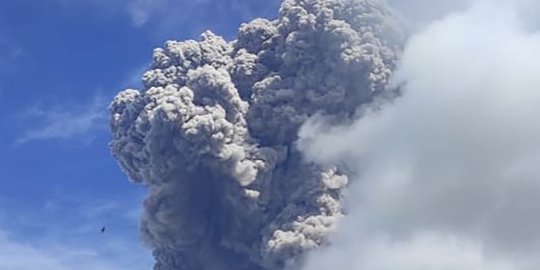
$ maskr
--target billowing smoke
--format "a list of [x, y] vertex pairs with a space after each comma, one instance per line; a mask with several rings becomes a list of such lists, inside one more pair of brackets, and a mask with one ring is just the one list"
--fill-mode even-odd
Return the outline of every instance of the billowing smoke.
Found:
[[384, 3], [376, 0], [284, 0], [277, 20], [257, 19], [241, 26], [235, 40], [229, 42], [210, 32], [203, 33], [200, 41], [167, 41], [165, 46], [154, 50], [151, 68], [143, 75], [144, 89], [121, 91], [111, 105], [112, 152], [122, 168], [132, 181], [148, 186], [149, 194], [144, 203], [145, 212], [142, 218], [142, 233], [145, 243], [153, 249], [156, 270], [200, 269], [280, 269], [297, 267], [306, 252], [328, 244], [329, 236], [344, 213], [342, 202], [344, 188], [349, 182], [343, 170], [331, 164], [320, 165], [307, 161], [295, 147], [300, 127], [315, 115], [321, 115], [337, 124], [354, 120], [360, 106], [381, 97], [396, 94], [386, 88], [396, 64], [399, 36], [393, 16]]
[[[210, 32], [204, 33], [200, 41], [167, 41], [164, 47], [154, 51], [151, 69], [143, 75], [144, 89], [122, 91], [111, 104], [112, 152], [131, 180], [149, 187], [142, 224], [143, 241], [153, 249], [156, 270], [189, 269], [253, 269], [452, 270], [540, 270], [540, 210], [540, 168], [540, 125], [540, 46], [539, 21], [532, 11], [538, 5], [532, 0], [455, 1], [389, 0], [407, 16], [413, 16], [412, 24], [397, 23], [391, 9], [379, 0], [285, 0], [276, 20], [257, 19], [240, 27], [236, 40], [228, 41]], [[402, 44], [398, 26], [417, 32]], [[455, 12], [439, 21], [429, 22], [449, 10]]]
[[540, 166], [540, 36], [533, 19], [523, 16], [534, 1], [497, 1], [479, 1], [467, 9], [430, 24], [422, 31], [412, 36], [405, 46], [393, 83], [401, 86], [402, 95], [390, 103], [376, 108], [364, 108], [362, 116], [352, 123], [336, 125], [323, 116], [313, 117], [302, 127], [298, 145], [309, 160], [324, 164], [336, 164], [349, 170], [350, 187], [346, 201], [350, 209], [330, 247], [319, 250], [307, 261], [306, 270], [339, 269], [370, 270], [466, 270], [525, 270], [540, 269]]

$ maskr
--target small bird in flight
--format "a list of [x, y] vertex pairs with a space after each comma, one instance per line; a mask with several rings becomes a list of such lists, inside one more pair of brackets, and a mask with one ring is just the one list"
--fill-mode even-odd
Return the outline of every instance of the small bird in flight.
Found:
[[106, 228], [105, 227], [104, 225], [101, 229], [101, 233], [103, 234], [104, 233]]

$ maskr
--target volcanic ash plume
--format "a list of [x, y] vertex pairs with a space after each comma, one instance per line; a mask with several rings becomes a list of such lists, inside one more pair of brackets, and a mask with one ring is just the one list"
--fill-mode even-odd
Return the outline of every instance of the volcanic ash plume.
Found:
[[144, 203], [145, 211], [142, 220], [143, 239], [152, 248], [156, 261], [154, 269], [280, 269], [297, 266], [306, 252], [328, 243], [328, 236], [343, 215], [342, 192], [349, 179], [337, 167], [312, 164], [302, 159], [301, 154], [294, 146], [299, 128], [310, 116], [320, 114], [340, 124], [353, 119], [359, 106], [384, 93], [396, 59], [394, 45], [383, 38], [394, 34], [392, 15], [383, 3], [372, 0], [353, 1], [343, 0], [285, 0], [282, 5], [277, 20], [256, 19], [240, 27], [236, 40], [229, 42], [210, 32], [203, 33], [200, 41], [167, 41], [164, 47], [154, 50], [151, 68], [143, 75], [144, 89], [121, 91], [111, 105], [113, 139], [111, 145], [114, 156], [131, 180], [149, 187], [149, 194]]

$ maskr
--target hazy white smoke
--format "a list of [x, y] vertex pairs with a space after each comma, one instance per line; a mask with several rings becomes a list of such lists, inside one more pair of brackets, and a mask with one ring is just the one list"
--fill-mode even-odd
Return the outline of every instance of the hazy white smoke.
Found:
[[164, 47], [154, 50], [151, 69], [143, 75], [144, 89], [121, 91], [111, 105], [112, 152], [124, 171], [133, 181], [150, 187], [142, 223], [143, 240], [153, 249], [156, 270], [201, 269], [280, 269], [297, 266], [306, 252], [327, 244], [329, 236], [344, 213], [341, 204], [342, 192], [348, 182], [347, 176], [333, 165], [318, 165], [305, 161], [293, 144], [298, 138], [298, 130], [312, 115], [322, 114], [338, 123], [351, 121], [358, 107], [384, 94], [396, 61], [396, 45], [385, 40], [397, 40], [392, 15], [384, 4], [376, 0], [285, 0], [276, 20], [257, 19], [240, 27], [236, 40], [229, 42], [210, 32], [204, 33], [200, 41], [167, 41]]
[[421, 32], [411, 37], [405, 47], [395, 80], [402, 88], [402, 96], [384, 106], [373, 109], [364, 109], [361, 117], [351, 125], [333, 125], [323, 117], [314, 117], [302, 128], [298, 145], [310, 160], [323, 164], [339, 164], [354, 174], [346, 201], [350, 211], [331, 247], [319, 251], [310, 260], [305, 269], [400, 270], [443, 270], [484, 269], [509, 270], [540, 269], [540, 231], [540, 166], [540, 105], [540, 34], [532, 30], [529, 18], [522, 17], [525, 5], [532, 6], [528, 1], [482, 1], [474, 4], [466, 11], [455, 13], [431, 24]]

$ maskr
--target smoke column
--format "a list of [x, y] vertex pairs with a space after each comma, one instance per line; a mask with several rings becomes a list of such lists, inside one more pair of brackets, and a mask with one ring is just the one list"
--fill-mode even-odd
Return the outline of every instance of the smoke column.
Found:
[[525, 16], [535, 5], [533, 1], [477, 1], [468, 8], [431, 23], [407, 41], [392, 83], [400, 87], [401, 96], [381, 106], [363, 108], [362, 113], [353, 123], [337, 124], [323, 116], [313, 117], [302, 127], [298, 145], [307, 159], [322, 164], [332, 164], [348, 169], [350, 184], [345, 201], [348, 212], [333, 240], [332, 246], [317, 250], [307, 261], [305, 270], [340, 269], [367, 270], [525, 270], [540, 269], [540, 212], [537, 208], [540, 204], [540, 123], [540, 35], [535, 20]]
[[[203, 33], [199, 41], [169, 41], [153, 52], [151, 68], [143, 75], [144, 89], [121, 91], [110, 106], [113, 139], [110, 145], [115, 158], [132, 181], [148, 187], [141, 224], [142, 239], [152, 249], [156, 262], [154, 270], [203, 269], [272, 270], [276, 269], [429, 270], [535, 270], [540, 268], [540, 210], [540, 169], [540, 124], [540, 46], [539, 21], [534, 14], [539, 5], [530, 0], [457, 1], [389, 0], [394, 9], [377, 0], [285, 0], [276, 20], [258, 19], [240, 26], [236, 39], [229, 42], [210, 32]], [[412, 34], [404, 41], [400, 28]]]
[[276, 20], [257, 19], [241, 26], [235, 40], [229, 42], [210, 32], [203, 33], [199, 41], [167, 41], [163, 48], [154, 49], [151, 67], [143, 76], [144, 89], [126, 89], [117, 95], [110, 107], [113, 138], [110, 147], [120, 166], [133, 182], [147, 186], [149, 193], [144, 203], [144, 212], [141, 223], [143, 240], [152, 250], [156, 261], [154, 270], [203, 269], [273, 269], [298, 268], [307, 252], [329, 244], [329, 237], [345, 213], [342, 205], [343, 193], [349, 179], [343, 170], [331, 164], [319, 164], [306, 160], [295, 146], [300, 127], [314, 115], [322, 115], [336, 124], [350, 122], [355, 119], [359, 106], [397, 93], [386, 88], [396, 64], [399, 35], [390, 9], [382, 2], [374, 0], [285, 0]]

